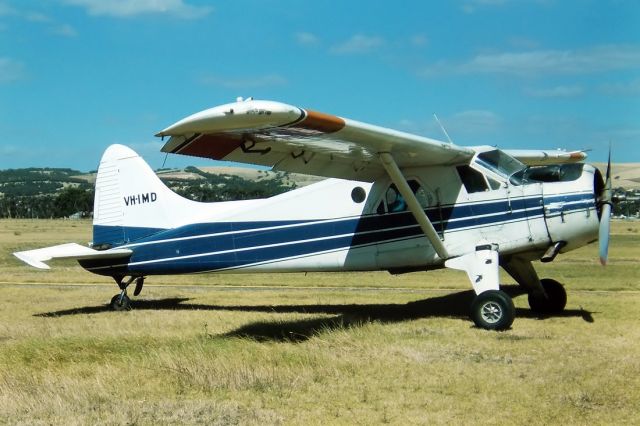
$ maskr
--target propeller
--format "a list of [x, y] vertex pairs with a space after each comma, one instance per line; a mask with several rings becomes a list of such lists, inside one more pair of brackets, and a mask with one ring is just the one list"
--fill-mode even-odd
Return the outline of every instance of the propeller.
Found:
[[599, 251], [600, 261], [603, 266], [607, 263], [609, 243], [610, 226], [612, 203], [611, 163], [611, 147], [609, 147], [609, 153], [605, 180], [605, 184], [600, 196], [601, 210], [601, 215], [599, 229]]

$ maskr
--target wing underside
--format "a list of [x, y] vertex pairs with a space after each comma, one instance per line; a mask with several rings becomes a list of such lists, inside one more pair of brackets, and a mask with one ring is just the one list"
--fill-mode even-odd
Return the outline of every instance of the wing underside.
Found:
[[377, 157], [383, 152], [392, 154], [400, 167], [428, 166], [466, 163], [473, 157], [473, 150], [428, 138], [275, 102], [251, 100], [212, 108], [190, 116], [159, 132], [157, 136], [170, 136], [169, 141], [162, 147], [163, 152], [267, 166], [274, 170], [365, 181], [372, 181], [386, 172]]

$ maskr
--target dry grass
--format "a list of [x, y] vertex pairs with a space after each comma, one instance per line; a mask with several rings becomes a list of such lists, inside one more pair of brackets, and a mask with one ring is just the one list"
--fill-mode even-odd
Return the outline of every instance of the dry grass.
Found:
[[595, 246], [562, 256], [555, 262], [540, 268], [541, 274], [565, 281], [570, 295], [566, 314], [543, 319], [530, 314], [525, 297], [515, 298], [518, 317], [511, 331], [496, 333], [475, 329], [466, 316], [470, 296], [464, 273], [439, 271], [394, 277], [384, 274], [206, 275], [150, 278], [133, 312], [111, 313], [104, 306], [117, 289], [110, 279], [94, 276], [67, 262], [52, 272], [40, 272], [21, 265], [9, 252], [72, 240], [89, 241], [90, 225], [85, 222], [55, 221], [0, 221], [0, 260], [3, 301], [0, 305], [0, 422], [15, 424], [327, 424], [557, 423], [572, 424], [637, 424], [637, 408], [640, 404], [640, 349], [639, 224], [615, 222], [610, 266], [599, 268]]

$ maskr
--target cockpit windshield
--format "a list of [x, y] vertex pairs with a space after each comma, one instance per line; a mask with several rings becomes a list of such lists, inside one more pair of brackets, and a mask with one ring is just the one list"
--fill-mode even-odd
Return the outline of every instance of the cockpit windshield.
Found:
[[526, 168], [525, 164], [497, 149], [494, 150], [488, 151], [479, 154], [475, 161], [480, 165], [508, 179], [514, 174]]

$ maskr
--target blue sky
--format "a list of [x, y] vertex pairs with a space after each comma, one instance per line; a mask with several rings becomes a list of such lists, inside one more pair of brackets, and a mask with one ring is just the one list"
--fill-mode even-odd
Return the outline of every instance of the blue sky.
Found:
[[[444, 140], [432, 113], [436, 113], [455, 143], [462, 145], [494, 144], [504, 148], [591, 149], [590, 161], [605, 161], [609, 140], [614, 143], [614, 162], [640, 162], [640, 4], [635, 1], [486, 0], [418, 1], [328, 1], [320, 2], [239, 0], [207, 2], [195, 0], [88, 0], [0, 1], [0, 169], [35, 166], [70, 167], [85, 171], [95, 169], [103, 150], [111, 143], [127, 144], [143, 155], [155, 169], [166, 159], [153, 133], [196, 111], [235, 100], [237, 96], [270, 99]], [[213, 165], [208, 161], [170, 156], [165, 166]]]

